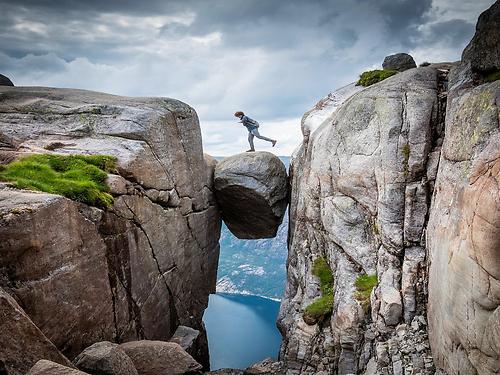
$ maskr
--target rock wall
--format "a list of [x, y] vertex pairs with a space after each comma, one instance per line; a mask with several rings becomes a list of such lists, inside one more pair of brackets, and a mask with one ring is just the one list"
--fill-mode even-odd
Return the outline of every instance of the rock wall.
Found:
[[[288, 274], [286, 294], [282, 302], [278, 323], [284, 338], [280, 353], [289, 374], [433, 374], [495, 374], [499, 372], [500, 354], [500, 202], [499, 186], [500, 172], [499, 81], [491, 82], [491, 73], [499, 70], [498, 59], [500, 2], [498, 1], [480, 16], [475, 36], [464, 52], [462, 63], [437, 64], [405, 71], [361, 91], [342, 89], [342, 93], [329, 95], [343, 99], [326, 109], [331, 111], [326, 117], [321, 102], [301, 119], [304, 139], [290, 166], [291, 190]], [[334, 275], [334, 300], [331, 314], [317, 323], [308, 325], [303, 318], [304, 309], [321, 294], [319, 282], [312, 272], [314, 260], [325, 258]], [[360, 296], [356, 283], [359, 276], [377, 274], [377, 281], [368, 305]], [[324, 120], [317, 130], [311, 132], [318, 117]]]
[[208, 356], [202, 316], [208, 302], [208, 295], [215, 290], [221, 222], [212, 192], [214, 162], [210, 158], [204, 159], [197, 116], [192, 108], [176, 100], [159, 98], [127, 98], [80, 90], [21, 87], [1, 87], [0, 92], [0, 160], [7, 162], [28, 153], [49, 152], [115, 155], [118, 159], [117, 173], [108, 179], [115, 200], [112, 209], [102, 210], [53, 195], [16, 190], [3, 185], [0, 191], [0, 285], [11, 294], [45, 336], [70, 359], [92, 343], [105, 340], [119, 342], [137, 339], [168, 340], [180, 324], [201, 330], [196, 358], [207, 366]]
[[[13, 297], [0, 288], [0, 373], [5, 374], [23, 374], [27, 373], [31, 366], [41, 358], [46, 358], [68, 366], [72, 366], [70, 363], [35, 325], [18, 304]], [[29, 342], [29, 351], [27, 351], [24, 343]]]
[[462, 62], [451, 71], [446, 120], [445, 135], [427, 233], [427, 242], [430, 261], [428, 318], [429, 316], [429, 335], [437, 367], [448, 373], [473, 374], [496, 374], [500, 372], [500, 173], [500, 125], [499, 121], [500, 81], [484, 82], [482, 75], [500, 69], [500, 57], [498, 51], [500, 40], [500, 2], [497, 2], [480, 16], [474, 37], [463, 53]]
[[[434, 66], [408, 70], [353, 95], [332, 113], [301, 147], [291, 165], [292, 188], [287, 289], [279, 314], [279, 325], [284, 337], [281, 353], [291, 373], [376, 373], [391, 373], [401, 367], [412, 367], [425, 373], [432, 363], [423, 361], [429, 356], [425, 331], [420, 332], [420, 325], [425, 323], [425, 246], [423, 234], [441, 142], [443, 102], [440, 98], [448, 66]], [[334, 303], [331, 318], [314, 325], [307, 325], [302, 318], [303, 311], [320, 293], [317, 280], [311, 271], [314, 260], [320, 257], [326, 258], [334, 276]], [[377, 274], [379, 282], [371, 297], [371, 315], [356, 298], [355, 279], [364, 274]], [[413, 338], [402, 343], [397, 340], [406, 335]], [[415, 331], [410, 333], [413, 320]], [[406, 354], [400, 350], [406, 345]]]

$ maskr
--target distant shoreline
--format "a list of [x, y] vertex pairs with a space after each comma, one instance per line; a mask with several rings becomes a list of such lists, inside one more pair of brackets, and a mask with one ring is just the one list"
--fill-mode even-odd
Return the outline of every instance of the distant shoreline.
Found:
[[215, 293], [211, 293], [222, 296], [228, 295], [226, 296], [245, 296], [258, 297], [264, 299], [270, 300], [281, 303], [281, 299], [270, 297], [254, 294], [253, 294], [246, 292], [239, 293], [221, 292], [217, 292]]

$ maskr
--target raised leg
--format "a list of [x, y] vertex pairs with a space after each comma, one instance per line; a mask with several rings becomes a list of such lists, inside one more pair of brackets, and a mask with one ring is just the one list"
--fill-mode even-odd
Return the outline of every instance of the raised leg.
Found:
[[255, 135], [258, 139], [260, 139], [273, 143], [275, 143], [275, 140], [269, 138], [261, 135], [260, 134], [258, 131], [258, 129], [254, 129], [251, 134]]

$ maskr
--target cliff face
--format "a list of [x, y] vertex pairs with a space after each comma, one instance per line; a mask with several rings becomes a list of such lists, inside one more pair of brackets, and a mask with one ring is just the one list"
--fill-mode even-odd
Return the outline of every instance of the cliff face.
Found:
[[500, 134], [498, 104], [500, 100], [500, 81], [474, 86], [466, 67], [462, 65], [454, 68], [450, 74], [450, 87], [446, 120], [446, 133], [440, 159], [435, 195], [433, 200], [427, 232], [427, 241], [430, 265], [428, 314], [431, 344], [436, 364], [450, 373], [476, 374], [492, 374], [500, 372], [500, 160]]
[[449, 373], [474, 374], [495, 374], [500, 372], [500, 172], [500, 125], [499, 121], [500, 81], [485, 83], [483, 77], [500, 68], [500, 2], [498, 1], [479, 17], [475, 35], [463, 53], [461, 62], [450, 73], [450, 80], [444, 142], [440, 159], [435, 195], [433, 199], [427, 232], [427, 242], [430, 261], [429, 276], [429, 296], [428, 311], [430, 340], [436, 365]]
[[[304, 142], [290, 165], [291, 188], [288, 277], [285, 297], [282, 302], [278, 324], [284, 336], [281, 355], [291, 373], [328, 374], [400, 374], [405, 373], [492, 374], [500, 372], [500, 293], [500, 224], [499, 177], [500, 170], [499, 81], [489, 82], [492, 73], [499, 70], [497, 49], [500, 38], [498, 29], [499, 1], [479, 17], [476, 34], [464, 53], [462, 63], [437, 64], [405, 71], [359, 92], [344, 89], [329, 96], [342, 98], [325, 110], [324, 99], [303, 117]], [[333, 309], [315, 321], [303, 318], [305, 309], [325, 291], [315, 274], [316, 259], [325, 259], [333, 275]], [[368, 300], [362, 289], [363, 274], [377, 280]], [[315, 132], [309, 132], [318, 117], [325, 120]]]
[[[362, 91], [347, 99], [303, 144], [291, 166], [292, 188], [287, 289], [280, 311], [279, 324], [284, 336], [281, 355], [297, 373], [316, 373], [333, 368], [338, 374], [357, 373], [376, 368], [376, 351], [380, 359], [378, 369], [396, 367], [403, 364], [403, 355], [395, 350], [398, 345], [396, 327], [403, 336], [417, 315], [425, 314], [425, 245], [423, 235], [441, 143], [443, 102], [440, 97], [448, 66], [432, 66], [406, 71]], [[321, 257], [326, 259], [334, 277], [334, 292], [333, 313], [330, 318], [313, 325], [307, 325], [302, 318], [304, 310], [320, 293], [312, 268], [315, 260]], [[356, 280], [359, 276], [377, 274], [379, 282], [371, 298], [371, 310], [357, 298]], [[412, 343], [408, 343], [407, 358], [417, 352], [416, 345], [423, 345], [418, 363], [413, 363], [413, 367], [425, 371], [425, 358], [428, 354], [425, 332], [420, 332], [417, 319]]]
[[127, 98], [79, 90], [5, 87], [0, 89], [0, 136], [1, 158], [4, 162], [34, 152], [76, 153], [115, 155], [118, 159], [117, 174], [108, 177], [115, 200], [111, 209], [103, 210], [50, 194], [23, 191], [1, 186], [0, 193], [0, 285], [13, 296], [38, 328], [58, 349], [71, 358], [92, 343], [105, 340], [121, 342], [136, 339], [168, 340], [180, 324], [203, 331], [198, 343], [197, 359], [207, 364], [208, 357], [202, 317], [209, 295], [215, 288], [221, 222], [212, 192], [214, 162], [203, 157], [198, 119], [193, 109], [176, 100], [157, 98]]

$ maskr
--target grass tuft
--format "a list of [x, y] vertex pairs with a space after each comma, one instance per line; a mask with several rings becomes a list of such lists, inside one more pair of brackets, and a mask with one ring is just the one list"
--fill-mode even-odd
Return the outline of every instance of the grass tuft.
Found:
[[304, 321], [308, 324], [314, 324], [331, 314], [333, 307], [333, 281], [334, 281], [332, 272], [325, 258], [322, 257], [315, 260], [313, 264], [312, 271], [313, 275], [319, 278], [322, 296], [317, 299], [305, 308], [303, 316]]
[[384, 80], [398, 73], [396, 70], [373, 70], [371, 71], [366, 71], [361, 74], [356, 86], [362, 86], [367, 87]]
[[355, 282], [356, 290], [357, 290], [354, 296], [360, 303], [366, 313], [370, 310], [370, 297], [372, 289], [377, 285], [378, 279], [376, 274], [370, 275], [365, 274], [358, 277]]
[[488, 82], [492, 82], [496, 81], [500, 79], [500, 69], [489, 74], [485, 77], [485, 81]]
[[404, 176], [407, 177], [409, 172], [409, 164], [410, 152], [410, 148], [409, 144], [404, 144], [401, 151], [403, 155], [403, 164]]
[[0, 180], [12, 183], [16, 188], [35, 190], [61, 195], [76, 201], [103, 208], [110, 207], [113, 203], [113, 198], [109, 193], [109, 188], [106, 184], [107, 172], [115, 171], [116, 157], [104, 155], [72, 155], [38, 154], [28, 156], [0, 168]]

